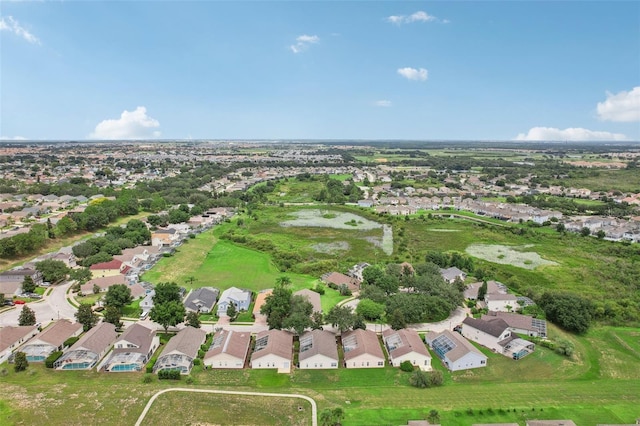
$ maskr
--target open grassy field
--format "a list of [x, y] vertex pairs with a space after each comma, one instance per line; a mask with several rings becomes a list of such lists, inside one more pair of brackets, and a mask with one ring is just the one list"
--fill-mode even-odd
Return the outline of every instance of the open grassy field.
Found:
[[[199, 366], [192, 371], [193, 385], [180, 381], [179, 386], [203, 389], [241, 390], [271, 392], [298, 393], [315, 398], [320, 410], [339, 406], [345, 410], [345, 425], [403, 425], [410, 419], [425, 418], [432, 408], [439, 412], [442, 424], [468, 426], [474, 423], [515, 421], [522, 425], [526, 419], [572, 418], [580, 426], [594, 426], [599, 423], [632, 423], [640, 413], [640, 370], [637, 355], [637, 329], [604, 327], [594, 329], [584, 336], [571, 336], [553, 327], [549, 332], [571, 339], [576, 345], [577, 356], [567, 359], [544, 348], [538, 348], [535, 354], [516, 362], [500, 355], [488, 353], [488, 367], [467, 372], [445, 372], [445, 384], [440, 388], [418, 389], [408, 386], [409, 374], [395, 368], [316, 371], [295, 370], [289, 376], [266, 370], [203, 370]], [[178, 385], [171, 381], [158, 381], [143, 385], [141, 373], [56, 372], [46, 369], [41, 365], [32, 365], [26, 372], [16, 373], [10, 367], [1, 380], [3, 392], [0, 398], [0, 410], [5, 424], [100, 425], [133, 424], [151, 395], [159, 390]], [[170, 395], [151, 411], [150, 424], [160, 424], [167, 419], [188, 424], [307, 424], [297, 421], [297, 405], [289, 407], [284, 401], [250, 400], [229, 401], [228, 411], [221, 413], [220, 403], [213, 396], [183, 397]], [[287, 415], [270, 417], [269, 412], [279, 413], [281, 408]], [[434, 367], [440, 369], [439, 361], [434, 358]], [[618, 338], [634, 344], [622, 345]], [[265, 417], [255, 411], [265, 411]], [[255, 422], [247, 414], [256, 416]]]
[[640, 192], [640, 174], [638, 170], [630, 169], [591, 169], [573, 177], [558, 180], [557, 184], [566, 187], [583, 188], [587, 188], [593, 191], [605, 191], [618, 190], [622, 192], [631, 192], [636, 193]]
[[171, 426], [176, 424], [176, 417], [166, 415], [180, 406], [180, 421], [184, 424], [229, 424], [229, 419], [233, 419], [233, 424], [250, 425], [310, 425], [311, 413], [311, 404], [307, 401], [300, 399], [269, 397], [211, 394], [202, 393], [168, 392], [158, 397], [145, 417], [142, 425], [166, 425]]

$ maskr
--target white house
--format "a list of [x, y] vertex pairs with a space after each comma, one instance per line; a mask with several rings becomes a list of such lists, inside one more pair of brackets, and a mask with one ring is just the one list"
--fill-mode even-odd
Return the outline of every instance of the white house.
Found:
[[102, 359], [117, 337], [114, 324], [102, 322], [88, 331], [60, 358], [54, 364], [54, 368], [61, 370], [91, 369]]
[[339, 360], [335, 335], [329, 331], [321, 330], [313, 330], [305, 333], [300, 337], [299, 358], [299, 369], [327, 369], [338, 368]]
[[257, 333], [254, 351], [251, 357], [250, 363], [251, 369], [270, 369], [277, 368], [279, 373], [290, 373], [293, 354], [293, 335], [288, 332], [280, 330], [273, 329]]
[[225, 315], [230, 303], [234, 303], [236, 307], [237, 311], [247, 311], [251, 303], [251, 291], [247, 290], [243, 290], [235, 287], [230, 287], [222, 292], [219, 299], [217, 312], [218, 316]]
[[522, 334], [533, 337], [547, 337], [547, 326], [545, 320], [534, 318], [530, 316], [515, 313], [499, 312], [490, 311], [487, 315], [483, 315], [481, 319], [486, 321], [496, 317], [504, 320], [512, 331], [519, 334]]
[[55, 351], [59, 351], [63, 349], [64, 343], [68, 338], [79, 336], [83, 330], [82, 324], [78, 323], [73, 323], [66, 319], [62, 319], [55, 322], [38, 335], [23, 345], [19, 350], [26, 353], [28, 362], [43, 362], [49, 355]]
[[344, 352], [344, 360], [346, 368], [383, 368], [385, 364], [385, 358], [377, 336], [374, 331], [357, 329], [352, 331], [347, 332], [342, 335], [342, 344]]
[[484, 299], [486, 306], [489, 311], [496, 311], [509, 312], [515, 310], [519, 306], [515, 295], [511, 294], [487, 293]]
[[122, 372], [141, 371], [152, 356], [159, 346], [159, 338], [155, 331], [135, 322], [127, 328], [114, 344], [114, 348], [104, 366], [105, 371], [112, 372]]
[[0, 328], [0, 363], [6, 362], [16, 348], [39, 332], [38, 328], [34, 326], [10, 326]]
[[154, 373], [164, 370], [176, 370], [183, 374], [189, 374], [193, 365], [193, 361], [197, 356], [201, 345], [206, 341], [206, 331], [188, 326], [187, 326], [169, 340], [156, 362], [153, 369]]
[[509, 326], [502, 318], [496, 317], [490, 317], [486, 320], [478, 319], [467, 317], [462, 324], [462, 335], [470, 340], [474, 341], [490, 349], [495, 352], [517, 360], [526, 356], [533, 352], [536, 344], [520, 338], [512, 332]]
[[239, 369], [243, 368], [247, 357], [251, 339], [250, 332], [242, 332], [230, 330], [220, 330], [214, 335], [212, 343], [204, 358], [204, 365], [211, 368], [230, 369]]
[[428, 333], [425, 338], [426, 342], [434, 351], [448, 369], [452, 371], [456, 371], [477, 368], [486, 367], [487, 363], [487, 357], [464, 338], [457, 333], [445, 330], [439, 333], [433, 331]]
[[387, 329], [382, 334], [383, 340], [388, 352], [390, 361], [393, 366], [399, 367], [402, 362], [409, 361], [414, 366], [418, 367], [424, 371], [429, 371], [432, 369], [431, 364], [431, 357], [428, 352], [423, 341], [415, 330], [406, 328], [399, 330]]

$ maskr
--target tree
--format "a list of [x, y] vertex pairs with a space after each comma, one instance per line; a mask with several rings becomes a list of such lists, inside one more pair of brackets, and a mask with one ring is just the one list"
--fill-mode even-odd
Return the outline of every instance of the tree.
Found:
[[599, 239], [604, 239], [605, 235], [606, 237], [606, 232], [604, 230], [601, 229], [596, 233], [596, 237]]
[[226, 315], [229, 317], [230, 321], [234, 321], [235, 320], [238, 313], [235, 303], [231, 302], [228, 306], [226, 311]]
[[566, 225], [565, 227], [564, 223], [559, 222], [556, 226], [556, 231], [560, 233], [564, 233], [566, 230]]
[[555, 323], [566, 330], [578, 333], [583, 333], [587, 331], [592, 321], [594, 309], [593, 303], [589, 300], [573, 294], [567, 293], [555, 293], [547, 292], [543, 294], [538, 302], [544, 311], [547, 319]]
[[101, 290], [100, 286], [96, 284], [94, 284], [92, 289], [94, 294], [99, 294]]
[[29, 364], [25, 353], [20, 351], [20, 352], [15, 353], [14, 360], [14, 371], [17, 372], [23, 371], [27, 369]]
[[441, 386], [444, 382], [444, 377], [442, 372], [438, 370], [434, 370], [429, 373], [429, 385], [432, 387]]
[[332, 307], [326, 316], [326, 321], [334, 327], [338, 328], [341, 333], [353, 328], [355, 321], [356, 317], [351, 307], [347, 306], [337, 306]]
[[133, 299], [130, 288], [125, 284], [117, 284], [108, 288], [108, 290], [105, 296], [105, 304], [116, 308], [120, 310], [125, 306], [130, 303]]
[[292, 291], [278, 284], [274, 289], [271, 295], [267, 296], [265, 303], [261, 308], [261, 314], [266, 315], [267, 317], [267, 323], [270, 329], [282, 329], [284, 320], [288, 317], [291, 311], [291, 305]]
[[394, 309], [388, 317], [388, 322], [392, 329], [397, 330], [402, 329], [406, 327], [407, 323], [402, 310], [400, 309]]
[[175, 300], [156, 304], [154, 301], [154, 306], [150, 312], [150, 318], [155, 322], [163, 326], [165, 334], [170, 326], [174, 326], [183, 321], [185, 314], [185, 306], [180, 302]]
[[90, 304], [82, 303], [78, 306], [78, 310], [75, 314], [76, 320], [83, 325], [83, 329], [85, 332], [94, 327], [97, 323], [99, 318], [97, 314], [92, 310], [92, 306]]
[[571, 341], [567, 339], [559, 339], [556, 343], [555, 352], [561, 355], [563, 355], [567, 357], [571, 357], [573, 355], [575, 348], [574, 344]]
[[581, 235], [585, 237], [590, 235], [591, 234], [591, 230], [587, 227], [583, 227], [580, 232]]
[[477, 300], [484, 300], [485, 297], [488, 289], [488, 285], [486, 280], [484, 280], [478, 291]]
[[69, 278], [76, 281], [82, 285], [92, 279], [92, 274], [89, 268], [76, 268], [78, 269], [73, 269], [70, 271]]
[[67, 274], [69, 273], [69, 269], [64, 262], [58, 260], [48, 259], [35, 263], [35, 269], [41, 272], [44, 281], [55, 283], [61, 281], [66, 278]]
[[438, 411], [434, 409], [433, 409], [431, 410], [430, 411], [428, 417], [427, 415], [427, 420], [431, 423], [439, 422], [440, 421], [440, 417]]
[[175, 282], [160, 282], [154, 287], [155, 293], [153, 299], [154, 305], [159, 304], [166, 302], [172, 301], [181, 302], [182, 298], [181, 297], [180, 289]]
[[371, 321], [375, 321], [381, 318], [385, 311], [385, 307], [383, 304], [377, 303], [369, 299], [361, 299], [356, 308], [356, 313], [364, 317], [364, 319]]
[[314, 330], [321, 330], [323, 329], [324, 321], [324, 317], [322, 313], [317, 311], [312, 313], [311, 319], [312, 323], [311, 328]]
[[187, 313], [185, 321], [187, 325], [188, 325], [195, 328], [201, 328], [201, 322], [199, 318], [199, 314], [196, 312], [191, 311]]
[[425, 372], [417, 368], [412, 374], [409, 379], [410, 385], [415, 387], [422, 388], [426, 388], [430, 386], [429, 382], [429, 378], [426, 372]]
[[18, 326], [32, 326], [36, 324], [36, 317], [34, 312], [31, 308], [24, 304], [19, 316], [18, 321]]
[[293, 329], [297, 335], [303, 334], [305, 329], [312, 327], [312, 323], [311, 316], [313, 312], [313, 306], [306, 298], [300, 295], [294, 295], [291, 299], [291, 307], [289, 315], [283, 320], [283, 328], [288, 329]]
[[35, 291], [36, 287], [36, 285], [32, 277], [28, 275], [25, 275], [25, 276], [22, 283], [22, 291], [25, 293], [31, 293]]
[[292, 282], [290, 277], [289, 277], [285, 275], [278, 277], [276, 280], [276, 284], [285, 287], [290, 286]]
[[121, 321], [121, 315], [120, 311], [117, 307], [113, 306], [107, 306], [104, 312], [104, 321], [112, 324], [118, 329], [122, 327], [123, 325]]

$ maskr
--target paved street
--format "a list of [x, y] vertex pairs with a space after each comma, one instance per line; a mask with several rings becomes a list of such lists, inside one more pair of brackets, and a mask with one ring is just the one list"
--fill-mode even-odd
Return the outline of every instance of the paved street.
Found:
[[[35, 312], [36, 320], [44, 326], [55, 320], [65, 318], [75, 321], [75, 308], [68, 303], [66, 299], [66, 291], [72, 283], [67, 282], [53, 287], [51, 294], [45, 298], [39, 301], [33, 302], [26, 304]], [[18, 325], [18, 318], [21, 312], [22, 306], [16, 304], [15, 309], [0, 314], [0, 326]]]

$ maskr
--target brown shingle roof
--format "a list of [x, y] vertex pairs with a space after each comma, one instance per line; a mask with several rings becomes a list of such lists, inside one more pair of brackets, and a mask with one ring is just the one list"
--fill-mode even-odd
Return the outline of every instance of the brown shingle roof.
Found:
[[157, 332], [137, 323], [128, 326], [121, 336], [117, 339], [116, 344], [121, 341], [127, 341], [139, 347], [137, 348], [118, 348], [114, 349], [114, 353], [123, 352], [132, 352], [144, 354], [146, 355], [149, 351], [153, 343], [153, 340]]
[[496, 312], [492, 311], [487, 315], [483, 315], [481, 319], [486, 321], [491, 320], [496, 318], [500, 318], [504, 320], [509, 327], [531, 330], [537, 330], [532, 324], [533, 317], [527, 315], [523, 315], [515, 313], [501, 312]]
[[240, 359], [245, 360], [248, 352], [251, 336], [249, 332], [241, 332], [229, 330], [219, 330], [214, 336], [212, 345], [206, 354], [205, 359], [224, 353]]
[[463, 323], [483, 332], [498, 338], [505, 330], [509, 328], [508, 324], [502, 319], [496, 317], [491, 320], [487, 321], [470, 317], [466, 317], [463, 321]]
[[206, 338], [206, 332], [203, 330], [194, 328], [190, 326], [187, 326], [179, 332], [172, 338], [169, 341], [166, 345], [160, 356], [168, 354], [175, 351], [188, 356], [191, 358], [195, 358], [201, 345], [203, 344]]
[[97, 353], [101, 353], [114, 342], [117, 336], [114, 325], [109, 323], [103, 322], [91, 329], [76, 342], [69, 350], [70, 351], [81, 349], [85, 349]]
[[317, 293], [309, 289], [303, 289], [295, 292], [293, 295], [299, 295], [305, 298], [312, 304], [313, 308], [313, 312], [322, 312], [321, 301], [320, 294]]
[[[390, 346], [395, 346], [395, 349], [389, 351], [389, 353], [392, 358], [396, 358], [407, 354], [413, 352], [426, 356], [430, 358], [430, 356], [422, 340], [415, 329], [403, 329], [399, 330], [387, 329], [382, 334], [388, 350], [389, 350]], [[395, 345], [389, 345], [392, 341]]]
[[[337, 361], [338, 357], [337, 346], [335, 336], [333, 333], [323, 330], [312, 330], [303, 334], [300, 338], [301, 348], [300, 346], [299, 360], [302, 361], [318, 354], [321, 354]], [[311, 346], [307, 349], [303, 351], [302, 343], [311, 337]]]
[[36, 328], [35, 326], [10, 326], [0, 328], [0, 351], [3, 351], [11, 346], [18, 341], [26, 336], [30, 335]]
[[69, 338], [79, 332], [82, 328], [82, 324], [78, 323], [73, 323], [65, 319], [56, 321], [52, 326], [47, 328], [41, 333], [38, 335], [37, 340], [53, 345], [51, 346], [59, 347]]
[[252, 362], [266, 355], [274, 354], [283, 358], [288, 359], [292, 359], [293, 343], [293, 337], [291, 333], [284, 331], [275, 329], [259, 332], [256, 337], [256, 343], [261, 337], [268, 336], [267, 344], [260, 350], [254, 351], [251, 357]]
[[[357, 329], [344, 333], [342, 336], [343, 347], [345, 347], [344, 357], [345, 361], [352, 359], [366, 353], [367, 354], [384, 359], [384, 355], [380, 346], [378, 338], [374, 331]], [[347, 350], [344, 342], [354, 340], [355, 344], [351, 350]]]

